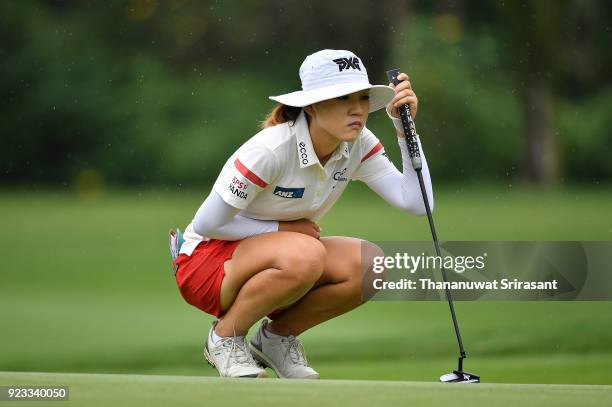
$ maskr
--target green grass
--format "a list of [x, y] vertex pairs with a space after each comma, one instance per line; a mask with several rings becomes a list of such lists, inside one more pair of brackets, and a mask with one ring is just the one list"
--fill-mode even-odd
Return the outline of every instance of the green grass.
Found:
[[[608, 406], [612, 401], [612, 386], [490, 384], [464, 385], [419, 382], [322, 380], [318, 381], [290, 380], [250, 380], [171, 376], [110, 375], [90, 374], [0, 373], [0, 384], [9, 383], [13, 385], [63, 385], [69, 387], [70, 405], [96, 406], [125, 405], [169, 406], [179, 404], [185, 406], [200, 406], [210, 404], [228, 406], [260, 405], [264, 406], [289, 405], [299, 407], [349, 405], [353, 406], [412, 405], [423, 407], [444, 405], [497, 406], [533, 405], [558, 407], [567, 406]], [[36, 406], [38, 402], [18, 402], [21, 406], [29, 404]]]
[[[166, 235], [168, 227], [186, 225], [207, 191], [110, 191], [98, 199], [82, 199], [74, 193], [53, 191], [33, 193], [7, 191], [0, 193], [1, 221], [5, 231], [0, 237], [2, 256], [0, 295], [0, 371], [84, 372], [213, 376], [217, 373], [201, 361], [201, 346], [212, 319], [181, 300], [170, 272]], [[468, 353], [467, 368], [480, 374], [487, 383], [519, 383], [612, 384], [612, 302], [460, 302], [457, 309]], [[311, 364], [327, 379], [432, 381], [455, 367], [456, 347], [447, 305], [442, 302], [375, 302], [306, 332], [303, 337]], [[436, 223], [442, 240], [612, 240], [612, 189], [540, 190], [467, 186], [440, 188], [436, 193]], [[357, 236], [372, 240], [429, 240], [426, 218], [409, 216], [391, 208], [374, 195], [355, 184], [322, 222], [323, 234]], [[395, 385], [398, 393], [410, 392], [422, 384]], [[198, 379], [183, 379], [194, 387]]]

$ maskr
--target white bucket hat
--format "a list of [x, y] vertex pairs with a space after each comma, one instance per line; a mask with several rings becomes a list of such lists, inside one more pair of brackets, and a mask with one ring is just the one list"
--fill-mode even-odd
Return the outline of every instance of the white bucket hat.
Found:
[[373, 112], [384, 107], [393, 99], [395, 92], [393, 88], [383, 85], [371, 85], [368, 78], [367, 71], [361, 60], [352, 52], [344, 50], [334, 50], [326, 49], [307, 56], [300, 67], [299, 74], [303, 90], [276, 96], [272, 96], [268, 98], [288, 106], [301, 107], [307, 106], [317, 102], [346, 95], [369, 88], [370, 104], [369, 112]]

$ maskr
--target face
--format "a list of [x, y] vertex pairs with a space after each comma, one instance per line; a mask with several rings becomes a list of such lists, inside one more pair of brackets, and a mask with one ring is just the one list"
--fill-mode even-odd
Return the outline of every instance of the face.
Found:
[[305, 108], [306, 113], [310, 116], [310, 126], [315, 127], [321, 130], [340, 141], [353, 141], [359, 136], [367, 120], [369, 108], [369, 90], [362, 91], [316, 103]]

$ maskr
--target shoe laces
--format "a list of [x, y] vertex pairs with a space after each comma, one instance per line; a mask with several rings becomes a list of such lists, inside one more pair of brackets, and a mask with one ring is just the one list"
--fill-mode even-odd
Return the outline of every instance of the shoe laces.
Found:
[[301, 341], [294, 336], [290, 334], [287, 338], [287, 346], [284, 358], [286, 360], [288, 356], [292, 362], [300, 365], [307, 366], [307, 361], [306, 354], [305, 350]]
[[247, 348], [244, 336], [233, 336], [231, 337], [224, 337], [220, 339], [219, 345], [224, 348], [229, 348], [229, 356], [225, 365], [229, 366], [233, 360], [235, 364], [246, 366], [252, 366], [256, 364], [250, 352]]

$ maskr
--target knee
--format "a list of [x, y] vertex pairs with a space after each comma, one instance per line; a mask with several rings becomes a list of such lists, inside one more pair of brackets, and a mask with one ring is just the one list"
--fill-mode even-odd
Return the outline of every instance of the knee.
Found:
[[361, 239], [356, 245], [345, 251], [342, 255], [341, 273], [338, 273], [342, 280], [349, 280], [358, 282], [368, 275], [377, 274], [372, 272], [376, 259], [384, 256], [383, 250], [375, 244]]
[[381, 270], [380, 268], [381, 264], [381, 260], [385, 255], [383, 249], [379, 246], [371, 242], [367, 241], [363, 241], [361, 245], [361, 270], [374, 270], [376, 273]]
[[375, 293], [373, 281], [378, 278], [383, 278], [384, 273], [379, 273], [372, 269], [376, 258], [384, 255], [383, 249], [373, 243], [362, 240], [350, 250], [346, 251], [343, 256], [342, 268], [342, 272], [337, 275], [341, 277], [341, 280], [346, 286], [351, 297], [360, 298], [362, 303], [371, 298]]
[[365, 241], [362, 243], [361, 276], [361, 282], [362, 300], [366, 301], [372, 298], [379, 290], [376, 288], [377, 284], [375, 284], [376, 280], [385, 280], [385, 270], [382, 266], [382, 260], [385, 255], [383, 250], [377, 244]]
[[288, 248], [282, 254], [282, 268], [290, 277], [295, 282], [300, 285], [312, 285], [320, 278], [324, 270], [326, 259], [326, 250], [323, 244], [318, 240], [308, 236], [300, 235], [288, 243]]

